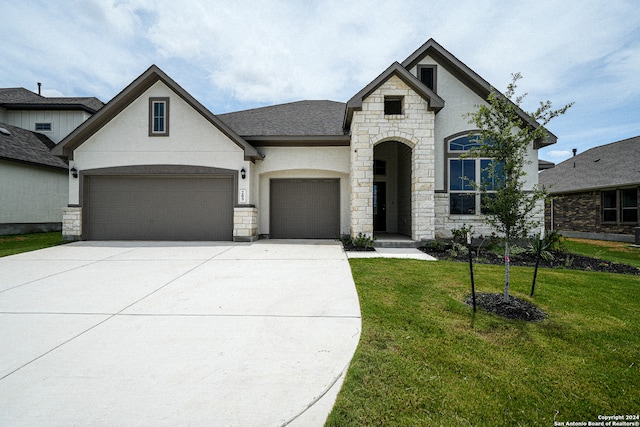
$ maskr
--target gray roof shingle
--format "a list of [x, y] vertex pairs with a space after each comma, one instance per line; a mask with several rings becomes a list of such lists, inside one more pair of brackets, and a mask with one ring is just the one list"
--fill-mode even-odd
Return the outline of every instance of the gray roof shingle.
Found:
[[323, 100], [301, 101], [217, 115], [217, 117], [230, 127], [238, 134], [244, 137], [253, 136], [338, 136], [345, 135], [342, 126], [346, 104], [339, 102]]
[[64, 169], [68, 168], [67, 163], [60, 158], [51, 154], [50, 149], [56, 145], [49, 138], [44, 135], [24, 129], [2, 123], [0, 123], [0, 127], [9, 132], [9, 136], [4, 132], [0, 131], [0, 158], [7, 160], [15, 161]]
[[555, 194], [582, 191], [601, 188], [608, 188], [640, 184], [640, 136], [627, 139], [593, 148], [577, 155], [557, 165], [553, 168], [542, 171], [539, 175], [539, 183], [545, 186], [550, 194]]
[[0, 88], [0, 106], [11, 109], [19, 108], [23, 109], [34, 108], [69, 109], [74, 109], [79, 108], [95, 114], [105, 103], [94, 97], [45, 97], [37, 94], [24, 88]]

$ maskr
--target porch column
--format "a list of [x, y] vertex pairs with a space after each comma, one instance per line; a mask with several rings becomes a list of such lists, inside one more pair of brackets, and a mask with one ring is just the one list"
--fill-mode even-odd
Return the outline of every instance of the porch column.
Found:
[[419, 142], [414, 146], [412, 154], [412, 182], [411, 186], [412, 200], [412, 240], [418, 241], [423, 240], [431, 240], [435, 238], [435, 157], [434, 131], [435, 117], [434, 113], [429, 111], [425, 113], [422, 121], [418, 124], [418, 128], [414, 132], [414, 136]]
[[350, 176], [350, 233], [352, 237], [362, 233], [372, 238], [373, 236], [373, 147], [370, 143], [368, 134], [364, 135], [352, 135], [351, 149]]

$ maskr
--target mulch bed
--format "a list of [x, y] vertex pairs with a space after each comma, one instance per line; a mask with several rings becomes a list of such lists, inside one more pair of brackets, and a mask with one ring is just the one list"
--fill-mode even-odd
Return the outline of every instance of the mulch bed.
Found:
[[[509, 302], [505, 303], [502, 294], [488, 293], [476, 293], [476, 306], [481, 308], [486, 311], [493, 313], [506, 318], [527, 321], [541, 321], [546, 318], [546, 314], [534, 305], [526, 301], [510, 295]], [[465, 303], [470, 306], [473, 306], [472, 295], [468, 295], [465, 300]]]
[[[562, 268], [571, 269], [636, 275], [640, 275], [640, 269], [636, 267], [584, 256], [556, 251], [552, 252], [554, 259], [548, 261], [540, 259], [539, 267], [544, 268]], [[418, 248], [422, 251], [441, 260], [468, 262], [468, 255], [464, 255], [458, 254], [454, 256], [449, 245], [439, 250], [425, 247]], [[504, 261], [503, 256], [490, 252], [486, 251], [481, 252], [478, 257], [474, 250], [473, 259], [474, 263], [499, 265], [504, 265]], [[510, 264], [516, 266], [535, 266], [536, 260], [536, 256], [532, 254], [523, 253], [516, 255], [510, 257]]]

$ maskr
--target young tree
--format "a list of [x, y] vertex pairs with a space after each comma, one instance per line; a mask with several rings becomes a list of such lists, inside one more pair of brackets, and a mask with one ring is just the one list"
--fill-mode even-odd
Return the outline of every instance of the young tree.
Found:
[[510, 246], [514, 240], [527, 237], [531, 230], [539, 228], [540, 223], [533, 214], [535, 210], [540, 208], [539, 203], [546, 198], [545, 191], [536, 185], [530, 190], [524, 190], [526, 172], [524, 166], [531, 162], [526, 159], [527, 152], [537, 142], [544, 140], [547, 136], [546, 125], [554, 118], [565, 113], [573, 103], [553, 111], [551, 101], [542, 102], [534, 113], [526, 113], [531, 121], [523, 120], [521, 104], [526, 94], [516, 96], [516, 87], [521, 74], [512, 74], [512, 81], [503, 95], [493, 89], [487, 99], [489, 105], [480, 105], [475, 113], [469, 114], [470, 122], [479, 129], [469, 136], [482, 144], [471, 151], [471, 155], [494, 159], [482, 172], [483, 182], [473, 184], [482, 193], [482, 204], [487, 223], [503, 237], [505, 246], [505, 264], [504, 303], [509, 301], [510, 262]]

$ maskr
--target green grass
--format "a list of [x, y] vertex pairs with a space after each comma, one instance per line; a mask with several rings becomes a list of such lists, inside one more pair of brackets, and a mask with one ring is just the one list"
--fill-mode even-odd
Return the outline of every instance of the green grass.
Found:
[[640, 248], [631, 247], [630, 243], [594, 240], [567, 238], [564, 244], [567, 252], [601, 259], [634, 266], [640, 268]]
[[[384, 259], [352, 259], [351, 265], [361, 304], [363, 323], [361, 339], [335, 406], [327, 421], [327, 426], [510, 426], [553, 425], [554, 421], [596, 421], [599, 414], [636, 414], [640, 404], [640, 281], [637, 276], [550, 269], [540, 269], [534, 300], [528, 299], [532, 276], [532, 268], [512, 268], [511, 294], [530, 300], [548, 314], [548, 319], [538, 323], [507, 320], [479, 311], [474, 317], [471, 309], [460, 301], [470, 292], [468, 265], [463, 263]], [[480, 292], [501, 292], [504, 269], [498, 266], [475, 265], [476, 289]]]
[[0, 236], [0, 257], [31, 251], [52, 246], [63, 244], [61, 232], [50, 232], [48, 233], [38, 233], [7, 236]]

